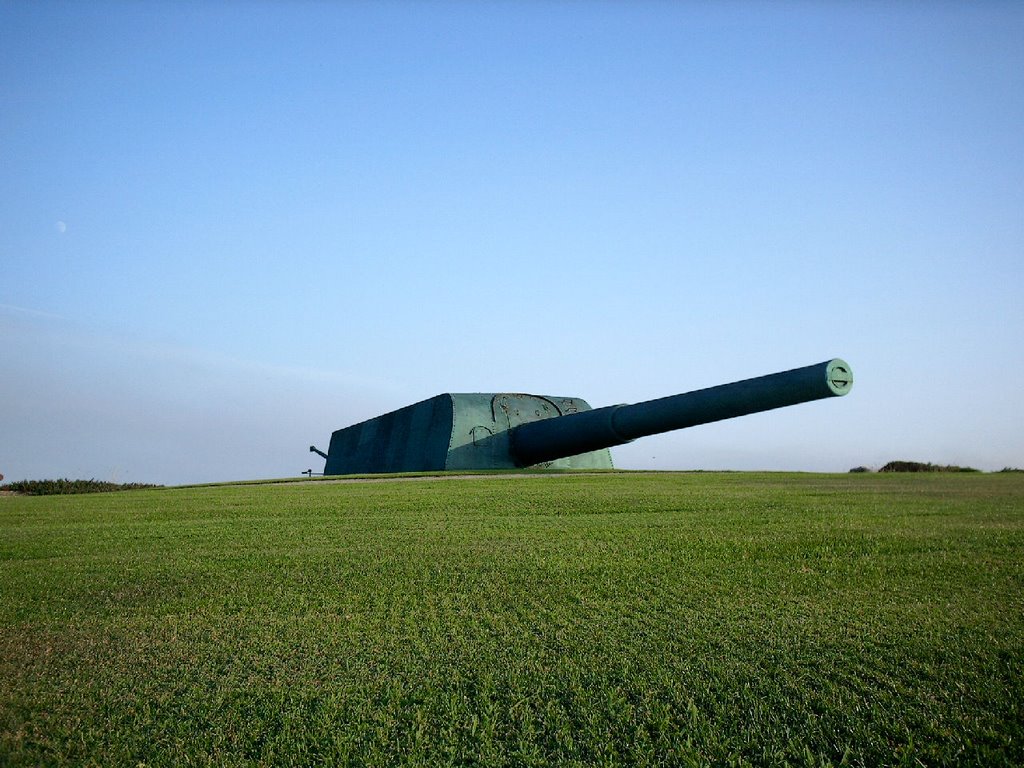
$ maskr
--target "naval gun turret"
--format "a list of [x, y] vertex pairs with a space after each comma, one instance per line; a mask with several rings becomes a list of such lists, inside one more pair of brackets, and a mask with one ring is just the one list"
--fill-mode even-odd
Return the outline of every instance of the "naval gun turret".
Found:
[[610, 469], [613, 465], [608, 449], [641, 437], [831, 397], [844, 396], [853, 386], [852, 370], [844, 360], [832, 359], [822, 363], [630, 405], [622, 404], [594, 409], [582, 398], [514, 393], [443, 394], [333, 432], [326, 458], [325, 475], [457, 470], [510, 469], [532, 467], [559, 469]]

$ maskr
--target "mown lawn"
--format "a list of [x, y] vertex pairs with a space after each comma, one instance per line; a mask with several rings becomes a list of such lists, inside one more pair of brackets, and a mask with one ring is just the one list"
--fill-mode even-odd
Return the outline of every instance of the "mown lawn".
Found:
[[1020, 473], [903, 475], [672, 474], [658, 473], [278, 485], [145, 490], [85, 496], [0, 498], [0, 764], [5, 765], [725, 765], [1024, 765], [1024, 477]]

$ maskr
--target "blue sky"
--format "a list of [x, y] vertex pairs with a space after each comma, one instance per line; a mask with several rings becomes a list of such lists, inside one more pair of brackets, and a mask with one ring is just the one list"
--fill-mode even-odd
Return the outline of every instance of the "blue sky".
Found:
[[585, 397], [592, 405], [632, 402], [844, 356], [857, 380], [850, 396], [637, 441], [612, 453], [625, 468], [845, 470], [899, 458], [993, 468], [1024, 465], [1024, 307], [1024, 6], [1016, 3], [313, 3], [0, 3], [0, 472], [12, 479], [66, 476], [171, 483], [286, 476], [323, 465], [305, 450], [311, 442], [325, 448], [332, 430], [445, 391], [520, 391]]

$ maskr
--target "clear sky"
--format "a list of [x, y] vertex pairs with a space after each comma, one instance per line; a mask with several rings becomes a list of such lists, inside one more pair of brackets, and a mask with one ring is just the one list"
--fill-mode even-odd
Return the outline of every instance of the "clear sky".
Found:
[[989, 470], [1024, 465], [1024, 11], [1022, 3], [204, 2], [13, 2], [0, 1], [0, 471], [8, 480], [65, 476], [167, 484], [294, 475], [324, 463], [306, 448], [326, 445], [333, 430], [445, 391], [519, 391], [584, 397], [594, 406], [642, 400], [840, 357], [851, 362], [857, 383], [849, 396], [636, 441], [612, 452], [621, 468], [842, 470], [899, 459], [965, 464]]

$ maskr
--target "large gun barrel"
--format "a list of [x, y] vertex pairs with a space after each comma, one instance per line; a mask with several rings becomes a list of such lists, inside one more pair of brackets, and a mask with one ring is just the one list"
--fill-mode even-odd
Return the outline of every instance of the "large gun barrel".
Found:
[[624, 444], [641, 437], [830, 397], [846, 395], [850, 390], [853, 382], [851, 367], [841, 359], [836, 358], [818, 364], [630, 405], [615, 405], [522, 424], [511, 430], [511, 446], [514, 460], [518, 466], [525, 467], [599, 449]]

